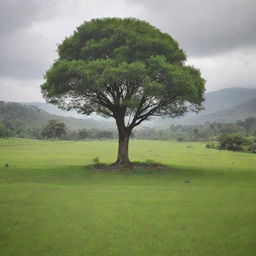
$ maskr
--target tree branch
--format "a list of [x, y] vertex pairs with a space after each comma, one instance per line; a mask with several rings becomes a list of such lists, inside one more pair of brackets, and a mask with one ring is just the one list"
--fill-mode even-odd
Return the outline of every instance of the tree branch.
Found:
[[132, 128], [134, 128], [134, 127], [139, 125], [142, 121], [146, 120], [148, 117], [153, 115], [155, 111], [156, 112], [162, 105], [162, 102], [160, 102], [157, 106], [148, 111], [147, 113], [137, 117], [137, 119], [136, 119], [134, 124]]

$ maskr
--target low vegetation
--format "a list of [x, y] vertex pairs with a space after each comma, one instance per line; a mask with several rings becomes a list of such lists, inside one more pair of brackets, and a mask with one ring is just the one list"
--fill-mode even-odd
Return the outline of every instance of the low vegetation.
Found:
[[[238, 133], [242, 136], [247, 136], [256, 137], [256, 118], [250, 117], [243, 121], [239, 121], [232, 123], [206, 123], [203, 125], [171, 125], [168, 129], [152, 128], [143, 128], [135, 130], [131, 135], [131, 138], [157, 140], [176, 140], [181, 142], [184, 141], [216, 141], [220, 135]], [[41, 128], [26, 128], [21, 125], [7, 121], [0, 121], [0, 137], [16, 137], [37, 139], [52, 138], [57, 138], [67, 140], [80, 140], [103, 139], [116, 139], [118, 136], [116, 130], [110, 129], [103, 127], [101, 129], [91, 128], [85, 128], [77, 130], [71, 130], [60, 120], [50, 120]], [[53, 131], [46, 136], [46, 130], [52, 127], [51, 122], [61, 124], [62, 130], [66, 130], [59, 136]]]
[[126, 256], [149, 255], [160, 256], [167, 255], [238, 256], [242, 255], [255, 256], [255, 211], [256, 155], [215, 149], [207, 150], [204, 142], [183, 142], [131, 140], [131, 161], [158, 162], [167, 167], [163, 170], [149, 169], [142, 166], [135, 171], [106, 172], [92, 168], [93, 160], [98, 156], [100, 162], [107, 164], [113, 163], [118, 144], [114, 141], [57, 141], [14, 139], [1, 139], [0, 144], [0, 235], [0, 255], [39, 256], [122, 255]]
[[64, 138], [64, 137], [66, 133], [66, 128], [65, 124], [56, 120], [49, 120], [48, 123], [43, 129], [41, 133], [42, 137], [47, 139], [54, 138]]
[[221, 135], [218, 139], [218, 144], [213, 143], [209, 143], [205, 146], [208, 148], [224, 149], [226, 150], [237, 151], [253, 153], [256, 153], [256, 138], [248, 138], [236, 133], [232, 133], [234, 134], [225, 134]]

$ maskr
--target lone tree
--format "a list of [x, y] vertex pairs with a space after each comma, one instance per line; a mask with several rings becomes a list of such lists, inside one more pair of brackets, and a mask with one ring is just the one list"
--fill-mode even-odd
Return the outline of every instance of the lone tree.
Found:
[[189, 110], [197, 112], [202, 109], [205, 79], [201, 78], [200, 71], [191, 66], [185, 65], [186, 55], [179, 47], [177, 42], [169, 35], [162, 32], [148, 23], [134, 18], [104, 18], [102, 19], [94, 19], [79, 26], [72, 36], [66, 38], [58, 47], [59, 57], [45, 75], [46, 82], [41, 86], [42, 92], [47, 101], [65, 110], [75, 109], [80, 113], [88, 115], [95, 112], [105, 117], [111, 117], [115, 119], [119, 135], [118, 155], [114, 166], [124, 165], [130, 166], [130, 161], [128, 155], [128, 143], [133, 128], [139, 125], [151, 116], [166, 116], [175, 117], [180, 116]]

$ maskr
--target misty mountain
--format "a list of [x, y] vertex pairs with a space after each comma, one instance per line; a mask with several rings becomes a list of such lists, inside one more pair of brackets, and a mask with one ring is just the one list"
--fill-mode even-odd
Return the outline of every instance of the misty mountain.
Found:
[[[151, 118], [150, 121], [144, 122], [137, 128], [146, 127], [167, 127], [171, 124], [198, 124], [206, 122], [229, 122], [239, 120], [243, 120], [250, 116], [256, 116], [256, 89], [238, 88], [230, 88], [217, 91], [206, 93], [204, 103], [205, 109], [197, 114], [195, 113], [189, 113], [182, 117], [173, 119], [169, 118]], [[21, 123], [25, 126], [34, 127], [42, 127], [51, 119], [57, 119], [65, 123], [69, 129], [73, 130], [76, 129], [89, 128], [106, 129], [115, 128], [115, 124], [113, 119], [107, 119], [94, 115], [91, 117], [80, 115], [73, 111], [65, 111], [61, 110], [54, 105], [46, 103], [35, 102], [27, 103], [7, 103], [1, 102], [0, 107], [0, 122], [3, 118], [13, 120]]]
[[240, 88], [229, 88], [211, 92], [205, 94], [205, 100], [204, 104], [205, 110], [195, 113], [190, 112], [181, 117], [173, 119], [167, 118], [155, 118], [151, 119], [151, 122], [147, 122], [147, 126], [167, 127], [171, 124], [178, 124], [189, 125], [198, 124], [206, 122], [228, 122], [240, 120], [243, 120], [250, 116], [256, 116], [256, 108], [255, 104], [256, 94], [256, 89]]
[[230, 122], [239, 120], [243, 120], [250, 116], [256, 116], [256, 109], [255, 105], [256, 97], [256, 89], [238, 88], [228, 88], [217, 91], [206, 93], [204, 102], [205, 110], [198, 113], [199, 114], [193, 113], [188, 115], [180, 119], [180, 122], [184, 124], [195, 124], [207, 122]]
[[21, 126], [25, 128], [41, 128], [45, 126], [50, 119], [56, 119], [66, 124], [67, 128], [71, 130], [76, 130], [85, 128], [88, 129], [94, 128], [99, 129], [110, 129], [114, 127], [114, 122], [109, 120], [100, 120], [102, 121], [91, 119], [78, 119], [71, 117], [66, 117], [55, 115], [48, 113], [41, 109], [35, 106], [20, 104], [21, 103], [8, 102], [0, 101], [0, 122], [7, 122], [12, 124]]
[[[256, 89], [240, 88], [228, 88], [220, 90], [216, 91], [205, 93], [205, 103], [204, 101], [205, 110], [200, 112], [199, 114], [191, 113], [186, 114], [184, 117], [178, 118], [175, 122], [178, 120], [180, 122], [188, 121], [192, 118], [211, 113], [216, 113], [214, 112], [220, 111], [242, 104], [247, 102], [255, 98], [256, 98]], [[88, 118], [88, 116], [81, 115], [74, 111], [65, 111], [60, 109], [56, 106], [51, 104], [38, 102], [31, 102], [29, 103], [22, 103], [22, 104], [35, 106], [51, 114], [68, 117], [72, 117], [81, 119]], [[92, 119], [96, 119], [105, 120], [98, 116], [94, 115], [93, 114]]]
[[215, 112], [230, 108], [247, 102], [255, 98], [256, 98], [256, 89], [240, 88], [226, 88], [228, 89], [224, 89], [207, 93], [205, 95], [205, 103], [204, 101], [205, 110], [202, 114]]
[[189, 120], [193, 123], [215, 122], [233, 122], [239, 120], [243, 120], [249, 117], [256, 117], [256, 98], [253, 99], [247, 102], [230, 108], [225, 109], [221, 111], [218, 111], [214, 113], [199, 115], [191, 120]]
[[50, 104], [41, 102], [30, 102], [26, 103], [19, 103], [21, 104], [34, 106], [39, 108], [40, 109], [44, 110], [44, 111], [54, 115], [68, 117], [72, 117], [80, 119], [82, 119], [86, 118], [86, 116], [79, 114], [75, 111], [74, 110], [68, 111], [62, 110], [60, 109], [55, 105]]

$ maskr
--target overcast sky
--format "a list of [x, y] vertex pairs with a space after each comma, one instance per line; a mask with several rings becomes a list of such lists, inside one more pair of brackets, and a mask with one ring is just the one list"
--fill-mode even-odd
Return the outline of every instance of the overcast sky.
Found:
[[15, 101], [44, 101], [40, 92], [40, 85], [43, 81], [43, 75], [57, 57], [56, 51], [57, 45], [62, 42], [65, 37], [71, 35], [75, 28], [85, 21], [95, 18], [104, 17], [134, 17], [145, 20], [165, 32], [169, 33], [180, 45], [188, 56], [188, 62], [201, 70], [203, 77], [207, 80], [206, 87], [207, 91], [211, 91], [229, 87], [256, 87], [256, 0], [250, 0], [82, 0], [0, 0], [0, 100]]

